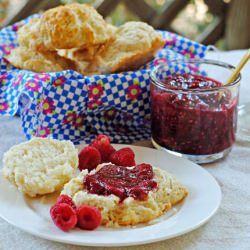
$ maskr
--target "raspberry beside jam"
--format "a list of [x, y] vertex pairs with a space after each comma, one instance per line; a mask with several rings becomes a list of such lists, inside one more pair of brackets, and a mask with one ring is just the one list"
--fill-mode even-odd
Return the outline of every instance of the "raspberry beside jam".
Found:
[[84, 185], [89, 193], [101, 195], [108, 195], [113, 194], [119, 197], [121, 201], [122, 201], [128, 197], [132, 197], [137, 200], [146, 200], [149, 192], [157, 188], [157, 182], [153, 180], [154, 175], [153, 170], [151, 165], [147, 164], [141, 164], [134, 167], [129, 167], [117, 166], [113, 164], [104, 165], [100, 170], [93, 174], [89, 174], [85, 177], [84, 181]]
[[[181, 75], [169, 76], [165, 79], [164, 84], [169, 90], [160, 90], [151, 83], [152, 121], [152, 137], [157, 144], [174, 151], [186, 154], [199, 155], [204, 155], [218, 153], [226, 149], [231, 147], [235, 140], [236, 109], [237, 103], [237, 97], [232, 98], [230, 91], [224, 90], [220, 92], [215, 88], [223, 85], [221, 83], [208, 77], [200, 76], [189, 74], [179, 74]], [[203, 90], [212, 90], [207, 92]]]

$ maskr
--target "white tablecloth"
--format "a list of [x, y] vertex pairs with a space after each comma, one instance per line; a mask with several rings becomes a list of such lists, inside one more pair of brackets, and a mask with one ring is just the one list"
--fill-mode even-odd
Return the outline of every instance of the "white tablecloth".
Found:
[[[222, 190], [222, 202], [218, 211], [209, 222], [194, 231], [180, 237], [152, 244], [130, 247], [113, 248], [111, 249], [150, 250], [172, 249], [176, 250], [181, 249], [185, 250], [202, 249], [217, 249], [236, 250], [234, 249], [245, 250], [250, 249], [250, 144], [238, 141], [227, 158], [218, 162], [204, 166], [215, 178], [218, 182]], [[10, 225], [0, 218], [0, 250], [26, 250], [30, 249], [35, 250], [56, 249], [60, 250], [95, 249], [97, 248], [75, 246], [52, 242], [33, 236], [18, 229]], [[20, 119], [15, 117], [0, 117], [0, 159], [2, 159], [2, 153], [14, 144], [25, 140], [22, 132]], [[236, 65], [245, 51], [232, 51], [219, 53], [209, 52], [208, 58], [216, 59]], [[250, 62], [243, 71], [242, 83], [240, 93], [240, 102], [250, 102]], [[99, 248], [103, 250], [109, 248]]]

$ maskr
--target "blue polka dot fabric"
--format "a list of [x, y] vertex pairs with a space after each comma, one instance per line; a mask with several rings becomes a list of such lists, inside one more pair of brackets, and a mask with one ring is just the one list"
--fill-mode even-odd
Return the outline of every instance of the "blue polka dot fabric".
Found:
[[90, 76], [84, 76], [72, 70], [52, 73], [37, 73], [25, 70], [18, 69], [10, 65], [4, 57], [14, 48], [18, 45], [16, 33], [19, 27], [27, 23], [32, 16], [20, 22], [2, 29], [0, 35], [0, 115], [21, 115], [23, 131], [28, 139], [34, 136], [47, 137], [49, 136], [58, 139], [67, 139], [71, 140], [76, 144], [83, 142], [88, 143], [98, 134], [104, 134], [109, 135], [113, 143], [131, 143], [131, 142], [150, 138], [150, 94], [149, 90], [150, 84], [150, 72], [153, 67], [163, 62], [166, 63], [172, 59], [192, 58], [199, 59], [204, 57], [207, 50], [206, 46], [202, 45], [183, 37], [166, 31], [160, 31], [165, 39], [165, 45], [157, 54], [154, 59], [145, 65], [139, 70], [115, 74], [111, 74]]

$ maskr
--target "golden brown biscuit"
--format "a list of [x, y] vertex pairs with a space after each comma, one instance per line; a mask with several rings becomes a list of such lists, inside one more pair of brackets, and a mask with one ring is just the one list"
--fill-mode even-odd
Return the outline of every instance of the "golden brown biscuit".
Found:
[[13, 49], [10, 54], [5, 57], [11, 64], [18, 68], [30, 70], [36, 72], [56, 72], [68, 69], [74, 69], [75, 66], [74, 63], [67, 59], [63, 58], [56, 54], [56, 52], [51, 52], [41, 53], [31, 49], [24, 47], [18, 47], [14, 49]]
[[39, 29], [40, 20], [37, 18], [33, 19], [31, 21], [20, 28], [17, 33], [17, 39], [21, 47], [26, 47], [31, 49], [40, 51], [41, 50], [45, 50], [43, 44], [42, 37], [40, 36]]
[[90, 72], [101, 73], [110, 73], [122, 71], [135, 69], [141, 66], [145, 63], [152, 59], [156, 51], [162, 47], [164, 43], [162, 36], [149, 25], [143, 22], [127, 22], [118, 28], [116, 32], [116, 37], [106, 48], [91, 64], [87, 70]]
[[106, 23], [101, 15], [96, 11], [94, 7], [84, 4], [78, 4], [76, 3], [63, 6], [56, 7], [44, 12], [41, 18], [39, 28], [40, 34], [43, 38], [43, 43], [46, 48], [50, 50], [57, 49], [61, 49], [84, 48], [90, 45], [102, 44], [106, 42], [112, 38], [113, 34], [111, 29], [109, 29]]
[[[60, 56], [64, 57], [73, 61], [79, 62], [80, 61], [89, 61], [93, 60], [96, 55], [102, 53], [108, 45], [112, 40], [112, 39], [107, 42], [108, 43], [98, 44], [91, 44], [84, 48], [63, 49], [58, 49], [57, 52]], [[108, 29], [110, 29], [114, 34], [117, 29], [117, 27], [110, 24], [107, 24]]]

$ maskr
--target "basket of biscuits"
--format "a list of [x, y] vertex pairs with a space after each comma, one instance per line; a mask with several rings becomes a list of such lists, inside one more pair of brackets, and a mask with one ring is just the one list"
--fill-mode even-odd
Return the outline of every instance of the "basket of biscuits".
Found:
[[71, 4], [50, 9], [41, 14], [36, 14], [11, 26], [6, 27], [0, 31], [0, 115], [21, 115], [24, 133], [28, 139], [34, 136], [45, 137], [51, 136], [56, 139], [68, 139], [76, 143], [84, 142], [89, 143], [97, 134], [104, 133], [110, 136], [112, 141], [118, 143], [129, 143], [136, 140], [146, 139], [150, 137], [150, 112], [149, 71], [156, 65], [174, 58], [200, 58], [204, 57], [207, 47], [175, 34], [165, 31], [159, 31], [144, 22], [128, 22], [118, 27], [108, 24], [98, 12], [91, 6], [84, 4]]

